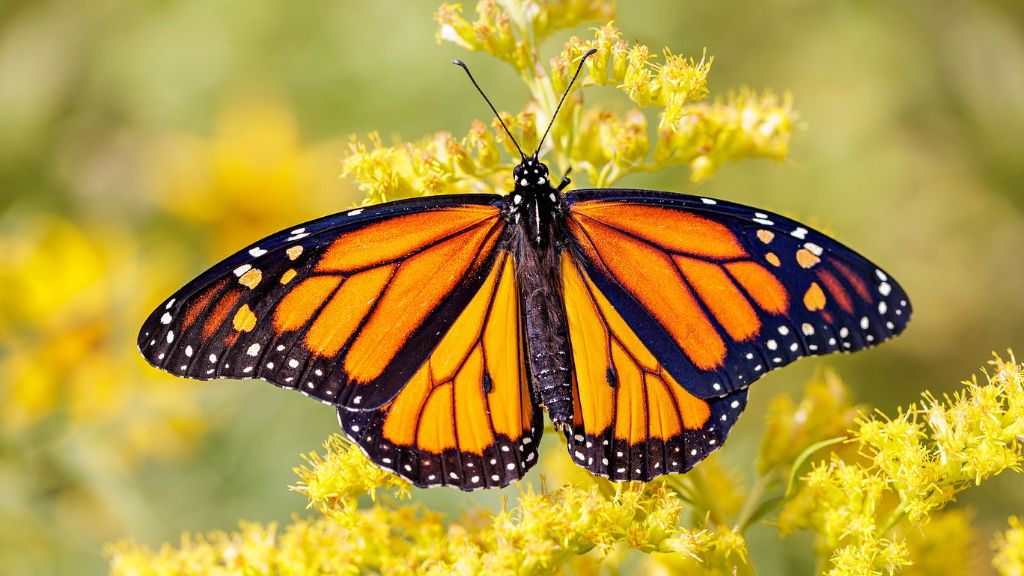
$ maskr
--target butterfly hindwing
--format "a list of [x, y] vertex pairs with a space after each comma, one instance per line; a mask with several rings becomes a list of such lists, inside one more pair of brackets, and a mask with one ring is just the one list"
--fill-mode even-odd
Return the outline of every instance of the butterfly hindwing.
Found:
[[674, 378], [695, 396], [710, 400], [744, 388], [766, 372], [804, 356], [856, 350], [879, 343], [902, 331], [910, 317], [910, 304], [902, 288], [877, 266], [827, 236], [780, 216], [731, 203], [679, 194], [632, 190], [580, 190], [567, 195], [572, 250], [596, 286]]
[[421, 368], [392, 401], [377, 410], [337, 410], [343, 430], [358, 443], [375, 463], [395, 472], [421, 487], [445, 485], [467, 490], [504, 486], [520, 478], [534, 465], [543, 428], [541, 410], [534, 404], [526, 377], [519, 296], [511, 255], [502, 250], [480, 288]]
[[222, 261], [171, 297], [152, 314], [140, 330], [139, 348], [149, 362], [174, 374], [196, 378], [260, 378], [340, 406], [375, 408], [391, 400], [421, 365], [447, 329], [484, 282], [508, 229], [500, 216], [502, 203], [497, 196], [457, 195], [403, 201], [336, 214], [271, 236]]
[[572, 427], [565, 432], [570, 455], [576, 463], [599, 475], [620, 481], [633, 480], [646, 481], [663, 474], [685, 472], [720, 447], [746, 402], [746, 388], [716, 398], [702, 399], [690, 393], [666, 370], [594, 283], [579, 261], [566, 252], [562, 257], [562, 278], [573, 364], [573, 391], [575, 410]]

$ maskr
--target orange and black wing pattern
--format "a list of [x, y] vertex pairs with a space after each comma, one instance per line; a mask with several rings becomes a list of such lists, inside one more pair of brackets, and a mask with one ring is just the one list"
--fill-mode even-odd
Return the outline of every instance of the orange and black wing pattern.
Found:
[[376, 410], [350, 410], [337, 408], [342, 429], [358, 442], [377, 465], [396, 472], [421, 487], [446, 485], [466, 490], [500, 487], [520, 478], [537, 462], [537, 451], [543, 428], [541, 411], [531, 396], [526, 373], [520, 304], [512, 256], [503, 249], [480, 288], [432, 353], [393, 400]]
[[336, 214], [275, 234], [233, 255], [205, 273], [160, 305], [142, 326], [137, 344], [148, 362], [176, 375], [200, 379], [225, 378], [260, 378], [341, 407], [371, 409], [388, 404], [420, 369], [443, 335], [491, 275], [507, 232], [498, 196], [460, 195], [408, 200]]
[[578, 260], [566, 252], [562, 257], [563, 290], [573, 365], [573, 399], [575, 407], [571, 429], [566, 430], [569, 452], [574, 461], [596, 474], [620, 481], [647, 481], [662, 474], [686, 472], [720, 446], [746, 403], [746, 389], [740, 389], [715, 398], [703, 399], [694, 395], [670, 374], [598, 287]]
[[646, 480], [667, 472], [686, 471], [720, 445], [745, 405], [747, 387], [765, 373], [804, 356], [853, 351], [879, 343], [904, 330], [912, 310], [905, 292], [884, 271], [836, 241], [784, 217], [722, 201], [670, 193], [632, 190], [582, 190], [567, 194], [569, 249], [562, 261], [563, 287], [574, 368], [576, 407], [573, 429], [567, 432], [570, 453], [581, 466], [614, 479]]
[[700, 398], [715, 398], [746, 387], [765, 373], [805, 356], [852, 351], [875, 345], [903, 331], [912, 311], [904, 290], [879, 267], [829, 237], [782, 216], [723, 201], [671, 193], [633, 190], [583, 190], [570, 193], [568, 227], [573, 253], [599, 289], [671, 375], [691, 393]]

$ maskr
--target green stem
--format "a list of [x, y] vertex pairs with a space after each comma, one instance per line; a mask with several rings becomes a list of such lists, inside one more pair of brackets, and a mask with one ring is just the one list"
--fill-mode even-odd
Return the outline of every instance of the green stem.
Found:
[[760, 508], [761, 499], [770, 486], [775, 482], [775, 477], [774, 470], [770, 470], [763, 475], [758, 476], [747, 497], [737, 517], [735, 524], [735, 530], [742, 534], [749, 526], [749, 522], [754, 512]]
[[905, 505], [902, 500], [899, 505], [887, 516], [880, 526], [880, 532], [883, 534], [887, 533], [900, 521], [905, 517], [906, 513]]

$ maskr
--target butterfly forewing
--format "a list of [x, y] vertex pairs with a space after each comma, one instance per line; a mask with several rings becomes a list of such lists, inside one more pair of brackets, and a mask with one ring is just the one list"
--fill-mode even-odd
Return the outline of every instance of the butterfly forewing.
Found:
[[595, 285], [677, 382], [698, 398], [715, 398], [743, 389], [766, 372], [804, 356], [862, 349], [900, 333], [909, 319], [910, 306], [904, 291], [883, 270], [834, 240], [784, 217], [726, 202], [671, 193], [631, 190], [581, 190], [566, 195], [570, 213], [567, 224], [573, 252]]
[[341, 406], [375, 408], [391, 400], [412, 376], [483, 283], [507, 231], [497, 196], [465, 195], [412, 200], [338, 214], [270, 236], [223, 261], [171, 297], [153, 313], [140, 330], [139, 347], [148, 361], [174, 374], [196, 378], [260, 378]]

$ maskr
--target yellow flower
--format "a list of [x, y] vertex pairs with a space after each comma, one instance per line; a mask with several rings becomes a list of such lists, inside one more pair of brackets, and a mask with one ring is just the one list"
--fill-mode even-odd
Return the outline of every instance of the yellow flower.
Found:
[[[440, 26], [437, 38], [473, 50], [483, 50], [513, 65], [534, 97], [523, 113], [532, 115], [526, 123], [521, 116], [504, 115], [513, 131], [519, 133], [524, 150], [532, 150], [541, 132], [549, 121], [583, 54], [592, 49], [598, 50], [587, 62], [583, 83], [618, 87], [638, 107], [624, 113], [593, 106], [580, 115], [581, 98], [577, 93], [567, 99], [548, 139], [558, 169], [577, 168], [586, 173], [592, 185], [603, 188], [632, 173], [657, 170], [673, 164], [689, 165], [694, 183], [708, 179], [725, 163], [757, 157], [781, 160], [786, 157], [796, 118], [789, 95], [780, 100], [769, 92], [760, 95], [744, 88], [710, 104], [701, 102], [708, 94], [707, 82], [713, 59], [704, 53], [699, 60], [664, 50], [662, 62], [648, 46], [625, 42], [619, 29], [611, 22], [593, 31], [593, 39], [572, 38], [546, 68], [537, 56], [536, 44], [554, 29], [572, 26], [589, 19], [614, 17], [612, 3], [593, 1], [523, 2], [483, 0], [477, 4], [478, 20], [472, 24], [463, 18], [460, 4], [444, 4], [435, 15]], [[654, 108], [658, 115], [657, 138], [653, 146], [648, 142], [646, 118], [639, 108]], [[415, 189], [403, 191], [405, 195], [435, 192], [420, 181]], [[448, 189], [460, 189], [459, 174], [449, 175]], [[506, 151], [516, 158], [515, 149], [506, 142]], [[372, 192], [367, 197], [373, 202], [380, 197]]]
[[158, 377], [139, 360], [133, 345], [137, 320], [144, 316], [157, 288], [153, 280], [164, 265], [140, 257], [125, 234], [107, 229], [85, 229], [57, 217], [39, 216], [25, 220], [15, 229], [0, 232], [5, 261], [0, 268], [0, 283], [8, 288], [0, 299], [0, 318], [4, 318], [3, 350], [0, 361], [0, 433], [14, 435], [44, 419], [78, 427], [116, 422], [120, 432], [109, 437], [127, 463], [144, 454], [172, 455], [188, 449], [193, 437], [206, 429], [197, 406], [193, 402], [189, 384], [175, 383], [172, 391], [165, 388], [170, 379]]
[[800, 403], [795, 405], [789, 396], [781, 395], [774, 398], [770, 404], [765, 428], [762, 437], [758, 460], [758, 469], [761, 474], [766, 474], [773, 470], [787, 471], [806, 448], [816, 443], [843, 436], [856, 420], [859, 408], [851, 403], [848, 390], [839, 377], [832, 371], [823, 371], [806, 384]]
[[310, 505], [325, 513], [349, 514], [353, 511], [356, 498], [363, 493], [374, 497], [378, 489], [391, 490], [397, 498], [408, 498], [410, 485], [399, 477], [378, 467], [368, 460], [352, 442], [337, 434], [333, 434], [324, 443], [326, 454], [322, 457], [315, 453], [302, 456], [308, 465], [294, 469], [300, 480], [293, 489], [307, 496]]
[[899, 527], [898, 534], [906, 543], [910, 565], [902, 570], [903, 576], [956, 576], [981, 573], [979, 543], [971, 529], [972, 515], [965, 510], [943, 510], [932, 515], [928, 522], [923, 524], [907, 524]]
[[340, 139], [309, 144], [303, 141], [291, 110], [278, 99], [265, 96], [248, 96], [228, 101], [218, 117], [212, 134], [208, 136], [186, 133], [158, 137], [149, 148], [147, 171], [153, 200], [161, 209], [199, 227], [214, 240], [211, 251], [218, 256], [245, 244], [254, 238], [321, 215], [342, 210], [356, 203], [357, 199], [338, 180], [338, 159], [343, 155], [344, 141]]
[[1019, 576], [1024, 575], [1024, 529], [1018, 517], [1012, 516], [1008, 519], [1009, 529], [996, 535], [994, 546], [997, 551], [992, 563], [1001, 576]]
[[922, 523], [966, 488], [1008, 470], [1019, 471], [1024, 452], [1020, 439], [1024, 428], [1024, 366], [1018, 365], [1011, 355], [1007, 362], [996, 356], [991, 374], [985, 373], [986, 384], [979, 384], [977, 378], [965, 383], [964, 389], [940, 401], [925, 392], [923, 401], [899, 411], [895, 419], [880, 415], [860, 418], [851, 432], [851, 442], [859, 447], [861, 460], [847, 461], [833, 453], [827, 462], [818, 462], [803, 479], [799, 494], [788, 502], [779, 519], [784, 529], [808, 528], [817, 532], [820, 552], [832, 551], [833, 574], [855, 574], [894, 569], [911, 561], [904, 541], [892, 532], [904, 519], [912, 524]]

